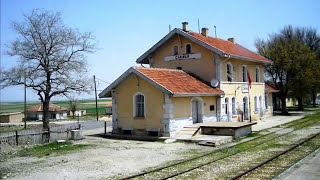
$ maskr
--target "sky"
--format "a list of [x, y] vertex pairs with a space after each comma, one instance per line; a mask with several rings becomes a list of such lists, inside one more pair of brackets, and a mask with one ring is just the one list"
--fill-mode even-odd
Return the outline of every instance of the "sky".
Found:
[[[142, 0], [120, 0], [116, 1], [102, 0], [7, 0], [1, 0], [1, 70], [13, 67], [17, 64], [18, 58], [6, 56], [7, 45], [18, 37], [11, 27], [11, 22], [23, 22], [23, 14], [28, 14], [34, 9], [60, 11], [64, 22], [67, 26], [78, 29], [82, 32], [93, 32], [99, 48], [95, 53], [86, 55], [90, 76], [96, 75], [98, 79], [98, 93], [109, 85], [105, 82], [112, 82], [132, 66], [141, 66], [134, 61], [169, 32], [169, 24], [172, 28], [182, 28], [181, 22], [189, 22], [189, 29], [198, 32], [198, 19], [200, 20], [200, 28], [205, 27], [209, 28], [209, 35], [214, 37], [214, 26], [217, 26], [217, 37], [224, 39], [234, 37], [237, 43], [251, 50], [256, 51], [254, 43], [257, 38], [267, 39], [270, 34], [278, 32], [282, 28], [289, 24], [297, 27], [314, 27], [320, 34], [320, 8], [320, 0], [302, 0], [262, 0], [258, 1], [250, 0], [226, 0], [222, 1], [212, 0], [203, 0], [199, 1], [193, 0], [164, 0], [160, 1]], [[24, 101], [23, 86], [17, 86], [0, 90], [0, 102]], [[31, 90], [27, 90], [27, 101], [36, 101], [40, 98]], [[78, 100], [94, 98], [94, 93], [78, 95]], [[66, 97], [57, 97], [52, 100], [62, 100]]]

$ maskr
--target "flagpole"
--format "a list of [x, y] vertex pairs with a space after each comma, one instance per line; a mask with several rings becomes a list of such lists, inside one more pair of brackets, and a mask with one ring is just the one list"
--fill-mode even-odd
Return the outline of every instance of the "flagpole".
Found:
[[249, 114], [250, 112], [249, 122], [252, 122], [251, 113], [251, 105], [250, 94], [251, 82], [252, 82], [250, 74], [248, 69], [247, 68], [247, 73], [248, 79], [247, 77], [248, 83], [248, 90], [249, 104]]
[[249, 85], [250, 87], [250, 82], [248, 82], [248, 89], [249, 103], [249, 111], [250, 115], [249, 118], [249, 122], [253, 122], [251, 120], [251, 107], [250, 94], [250, 89]]

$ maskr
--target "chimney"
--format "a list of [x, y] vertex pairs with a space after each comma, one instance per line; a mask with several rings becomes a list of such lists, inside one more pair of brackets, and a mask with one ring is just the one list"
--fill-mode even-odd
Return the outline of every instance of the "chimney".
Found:
[[228, 42], [229, 41], [235, 44], [235, 38], [228, 38]]
[[206, 28], [202, 28], [202, 35], [206, 37], [208, 37], [208, 30], [210, 29]]
[[183, 31], [188, 31], [188, 22], [182, 22], [183, 27], [182, 25], [183, 28]]

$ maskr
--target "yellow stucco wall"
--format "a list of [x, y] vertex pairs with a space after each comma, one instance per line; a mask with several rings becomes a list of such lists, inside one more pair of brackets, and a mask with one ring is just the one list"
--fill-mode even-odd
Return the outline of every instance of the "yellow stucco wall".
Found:
[[263, 64], [261, 63], [247, 61], [235, 59], [232, 58], [227, 61], [223, 62], [222, 69], [222, 81], [227, 81], [227, 64], [230, 63], [233, 67], [233, 82], [242, 82], [243, 80], [243, 74], [242, 69], [244, 65], [246, 66], [250, 73], [250, 74], [252, 81], [253, 82], [257, 82], [256, 79], [256, 68], [258, 67], [260, 70], [260, 81], [258, 82], [264, 82], [263, 69]]
[[[173, 112], [174, 118], [178, 118], [191, 117], [191, 103], [192, 97], [173, 97], [172, 100], [173, 106], [174, 104]], [[203, 101], [203, 111], [204, 115], [211, 114], [216, 114], [216, 97], [214, 96], [204, 96], [202, 97], [196, 97]], [[214, 111], [210, 111], [210, 105], [214, 105], [215, 108]]]
[[[118, 121], [118, 127], [123, 128], [128, 128], [126, 127], [137, 129], [154, 128], [158, 128], [162, 129], [161, 122], [163, 115], [164, 111], [163, 106], [164, 99], [162, 91], [153, 85], [136, 75], [139, 81], [139, 87], [137, 81], [133, 74], [132, 74], [124, 80], [116, 89], [116, 97]], [[146, 116], [143, 118], [135, 118], [133, 112], [133, 96], [138, 92], [144, 93], [145, 99], [145, 106]]]
[[[191, 72], [197, 76], [208, 82], [214, 77], [216, 77], [214, 60], [213, 56], [213, 52], [197, 44], [182, 36], [176, 35], [173, 37], [155, 52], [152, 56], [152, 62], [149, 67], [160, 68], [166, 68], [175, 69], [178, 67], [182, 67], [183, 70]], [[202, 57], [201, 59], [176, 60], [168, 62], [164, 61], [164, 57], [173, 55], [173, 48], [176, 44], [179, 50], [179, 54], [185, 54], [185, 48], [186, 44], [191, 44], [192, 49], [192, 53], [201, 53]]]
[[[255, 113], [254, 104], [254, 97], [257, 96], [258, 108], [260, 107], [260, 103], [259, 99], [260, 95], [262, 99], [262, 107], [265, 107], [264, 101], [265, 91], [263, 83], [252, 83], [251, 88], [248, 94], [248, 92], [243, 92], [242, 87], [246, 86], [247, 88], [248, 84], [249, 83], [222, 83], [224, 84], [220, 84], [220, 88], [225, 92], [225, 97], [221, 99], [223, 105], [224, 101], [225, 103], [225, 98], [228, 97], [229, 99], [229, 107], [231, 108], [232, 106], [231, 101], [233, 97], [236, 97], [236, 108], [243, 105], [243, 98], [245, 97], [249, 98], [249, 94], [250, 92], [250, 102], [251, 116], [252, 120], [257, 120], [255, 119], [259, 118], [259, 113]], [[238, 117], [233, 117], [232, 121], [238, 121]]]

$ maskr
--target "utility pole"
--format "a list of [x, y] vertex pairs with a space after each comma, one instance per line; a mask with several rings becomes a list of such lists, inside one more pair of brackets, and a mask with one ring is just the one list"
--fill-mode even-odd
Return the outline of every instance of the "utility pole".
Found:
[[26, 121], [27, 117], [26, 108], [26, 76], [24, 73], [24, 129], [26, 129]]
[[96, 107], [96, 118], [98, 122], [98, 107], [97, 96], [96, 83], [96, 79], [94, 74], [93, 78], [94, 76], [94, 81], [95, 93]]

